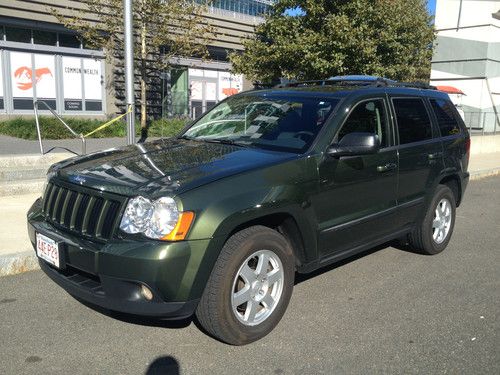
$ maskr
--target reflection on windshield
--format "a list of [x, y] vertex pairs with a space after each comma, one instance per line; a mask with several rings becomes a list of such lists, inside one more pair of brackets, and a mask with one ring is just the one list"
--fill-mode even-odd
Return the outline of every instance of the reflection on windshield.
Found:
[[309, 147], [338, 102], [338, 99], [325, 99], [305, 97], [282, 97], [252, 94], [235, 96], [221, 103], [205, 115], [184, 133], [184, 137], [198, 140], [231, 142], [235, 144], [245, 145], [296, 152], [303, 152]]

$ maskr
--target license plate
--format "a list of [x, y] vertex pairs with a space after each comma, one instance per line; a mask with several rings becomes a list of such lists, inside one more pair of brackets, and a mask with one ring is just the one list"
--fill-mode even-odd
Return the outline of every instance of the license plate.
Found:
[[60, 257], [59, 244], [54, 240], [46, 236], [36, 232], [36, 248], [37, 256], [58, 268], [60, 268]]

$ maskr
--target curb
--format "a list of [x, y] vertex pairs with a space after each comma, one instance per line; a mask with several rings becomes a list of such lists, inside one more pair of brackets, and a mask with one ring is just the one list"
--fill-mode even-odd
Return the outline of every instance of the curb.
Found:
[[39, 269], [39, 266], [37, 258], [33, 250], [18, 253], [14, 253], [0, 256], [0, 277], [4, 276], [13, 275]]
[[[39, 268], [38, 260], [33, 250], [29, 250], [23, 252], [4, 255], [0, 255], [0, 277], [22, 273], [29, 271], [38, 270]], [[500, 167], [496, 168], [476, 171], [470, 174], [470, 180], [473, 181], [480, 180], [489, 177], [500, 175]]]
[[470, 177], [470, 181], [472, 181], [479, 180], [484, 178], [489, 177], [500, 175], [500, 167], [497, 168], [489, 169], [488, 169], [471, 172]]

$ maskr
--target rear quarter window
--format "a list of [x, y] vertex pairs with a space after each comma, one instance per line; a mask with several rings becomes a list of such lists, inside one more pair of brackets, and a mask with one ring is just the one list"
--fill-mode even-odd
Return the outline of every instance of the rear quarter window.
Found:
[[430, 103], [436, 117], [440, 132], [443, 137], [451, 135], [459, 134], [461, 131], [458, 121], [456, 111], [452, 102], [447, 100], [439, 99], [430, 99]]
[[400, 144], [406, 144], [423, 141], [432, 138], [432, 127], [429, 116], [424, 103], [422, 99], [418, 98], [393, 98], [393, 103], [395, 111]]

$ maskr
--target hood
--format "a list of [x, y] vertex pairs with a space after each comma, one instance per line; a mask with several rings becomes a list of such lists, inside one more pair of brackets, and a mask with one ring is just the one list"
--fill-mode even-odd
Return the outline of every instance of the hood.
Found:
[[51, 174], [61, 180], [100, 190], [128, 196], [137, 195], [144, 195], [152, 198], [168, 195], [175, 195], [194, 188], [228, 176], [297, 158], [297, 154], [278, 152], [213, 143], [176, 139], [161, 139], [156, 141], [128, 146], [73, 158], [55, 164], [51, 170]]

